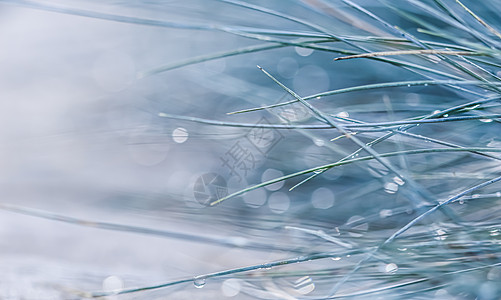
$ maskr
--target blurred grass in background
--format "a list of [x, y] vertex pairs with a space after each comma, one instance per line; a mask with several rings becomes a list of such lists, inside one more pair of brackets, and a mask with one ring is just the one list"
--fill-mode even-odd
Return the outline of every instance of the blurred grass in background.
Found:
[[0, 0], [1, 125], [1, 251], [0, 299], [76, 299], [105, 296], [110, 299], [292, 299], [369, 298], [394, 299], [497, 299], [501, 296], [500, 223], [500, 105], [501, 74], [499, 52], [501, 40], [498, 1], [352, 1], [346, 0], [236, 1], [232, 0], [148, 1], [27, 1]]

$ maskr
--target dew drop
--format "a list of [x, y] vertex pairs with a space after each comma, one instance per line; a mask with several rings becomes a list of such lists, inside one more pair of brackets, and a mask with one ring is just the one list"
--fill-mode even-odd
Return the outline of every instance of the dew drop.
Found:
[[176, 128], [172, 133], [172, 136], [173, 140], [177, 143], [184, 143], [188, 138], [188, 132], [185, 128], [179, 127], [180, 128]]
[[305, 276], [298, 279], [294, 282], [294, 287], [299, 294], [305, 295], [310, 293], [315, 289], [315, 285], [312, 280], [311, 277], [307, 276]]
[[385, 266], [385, 272], [388, 273], [393, 273], [397, 272], [398, 268], [398, 267], [399, 266], [394, 263], [390, 263]]
[[278, 114], [285, 120], [283, 121], [295, 122], [299, 122], [304, 121], [310, 118], [311, 116], [309, 111], [303, 106], [295, 105], [294, 104], [280, 110], [282, 111]]
[[197, 288], [202, 288], [204, 287], [206, 283], [206, 278], [204, 277], [198, 276], [193, 279], [194, 286]]
[[384, 189], [386, 193], [392, 194], [396, 193], [398, 190], [398, 186], [397, 184], [393, 182], [389, 182], [384, 185]]
[[333, 234], [332, 232], [331, 235], [335, 236], [339, 236], [341, 235], [340, 231], [338, 227], [335, 227], [334, 230]]
[[344, 111], [337, 113], [336, 116], [342, 118], [347, 118], [349, 117], [349, 113], [345, 111]]
[[497, 148], [501, 147], [501, 141], [497, 141], [497, 140], [492, 139], [487, 143], [487, 147], [490, 147]]
[[480, 119], [479, 118], [480, 122], [487, 123], [493, 122], [493, 119]]
[[445, 230], [441, 229], [437, 229], [435, 233], [436, 233], [436, 235], [435, 239], [438, 240], [445, 240], [446, 238], [446, 236], [447, 232]]
[[393, 179], [393, 181], [397, 184], [401, 186], [405, 184], [405, 180], [404, 182], [400, 177], [396, 176]]
[[379, 213], [379, 214], [381, 218], [385, 218], [389, 217], [393, 215], [393, 211], [389, 209], [382, 209]]
[[331, 258], [333, 261], [337, 261], [341, 260], [341, 257], [335, 257]]

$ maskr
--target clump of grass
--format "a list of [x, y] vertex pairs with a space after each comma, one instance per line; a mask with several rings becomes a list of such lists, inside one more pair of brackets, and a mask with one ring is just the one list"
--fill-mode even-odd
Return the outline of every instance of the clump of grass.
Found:
[[[161, 62], [139, 73], [139, 82], [192, 68], [202, 63], [226, 61], [227, 71], [208, 76], [191, 73], [194, 82], [216, 95], [211, 112], [176, 113], [176, 103], [164, 103], [158, 111], [158, 124], [169, 128], [181, 123], [201, 132], [199, 144], [209, 143], [213, 136], [205, 134], [207, 126], [224, 135], [238, 130], [241, 139], [250, 128], [279, 132], [284, 139], [261, 157], [262, 162], [246, 174], [247, 186], [228, 186], [230, 193], [213, 199], [208, 206], [174, 211], [188, 224], [211, 223], [214, 230], [231, 227], [239, 238], [208, 237], [130, 225], [88, 221], [10, 206], [3, 209], [48, 219], [109, 230], [143, 234], [239, 249], [261, 259], [259, 263], [237, 263], [229, 269], [223, 262], [215, 262], [208, 272], [111, 291], [80, 291], [79, 296], [94, 297], [121, 295], [140, 298], [170, 295], [179, 287], [187, 294], [219, 299], [221, 295], [263, 299], [411, 298], [468, 299], [496, 299], [501, 296], [500, 217], [500, 118], [501, 80], [500, 65], [501, 24], [495, 17], [500, 11], [494, 4], [477, 2], [405, 1], [364, 7], [353, 1], [291, 1], [291, 10], [282, 4], [219, 0], [212, 3], [222, 9], [237, 9], [243, 17], [221, 25], [216, 16], [207, 15], [201, 23], [184, 23], [98, 12], [25, 1], [7, 1], [34, 8], [118, 22], [177, 29], [214, 31], [236, 36], [241, 47], [167, 63]], [[313, 50], [313, 54], [296, 58], [297, 64], [326, 71], [329, 89], [302, 96], [301, 72], [289, 78], [277, 67], [280, 57], [294, 55], [294, 49]], [[257, 208], [245, 204], [242, 197], [282, 182], [282, 191], [269, 190], [257, 196], [270, 205]], [[213, 148], [213, 172], [225, 173], [218, 160], [236, 139], [226, 138]], [[313, 195], [322, 187], [337, 199], [325, 209], [318, 209], [312, 202]], [[277, 192], [291, 201], [278, 215], [270, 203]], [[299, 120], [285, 117], [284, 110], [292, 107], [295, 113], [302, 111], [307, 116]], [[285, 174], [265, 181], [261, 175], [269, 167]], [[247, 14], [275, 20], [280, 27], [264, 21], [246, 19]], [[274, 252], [273, 259], [262, 260], [266, 252]], [[247, 58], [261, 66], [251, 68]], [[269, 122], [255, 123], [264, 116]], [[317, 86], [313, 80], [305, 85]], [[220, 260], [231, 259], [223, 255]]]

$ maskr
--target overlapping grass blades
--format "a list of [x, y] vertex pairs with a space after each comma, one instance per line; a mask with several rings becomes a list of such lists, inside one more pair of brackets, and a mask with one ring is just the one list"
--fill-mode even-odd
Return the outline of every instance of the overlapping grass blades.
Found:
[[[301, 137], [323, 137], [349, 154], [340, 157], [334, 150], [326, 163], [303, 168], [296, 166], [294, 158], [280, 152], [272, 163], [281, 167], [285, 175], [264, 182], [254, 178], [249, 186], [212, 202], [214, 210], [247, 193], [280, 182], [287, 182], [286, 189], [294, 192], [317, 185], [329, 187], [335, 183], [320, 180], [322, 174], [339, 167], [358, 167], [364, 171], [347, 176], [343, 184], [357, 189], [355, 196], [344, 193], [339, 202], [355, 204], [349, 209], [340, 205], [349, 216], [364, 216], [352, 222], [333, 220], [325, 225], [331, 230], [315, 229], [307, 195], [300, 194], [298, 213], [289, 218], [269, 217], [280, 227], [301, 234], [305, 244], [312, 243], [312, 250], [270, 246], [268, 250], [281, 251], [286, 258], [276, 261], [218, 271], [136, 288], [127, 288], [117, 292], [81, 292], [83, 297], [98, 297], [151, 291], [201, 280], [221, 280], [232, 277], [248, 283], [242, 293], [261, 298], [281, 298], [264, 283], [296, 276], [311, 276], [318, 284], [312, 295], [290, 295], [290, 299], [326, 299], [381, 296], [428, 298], [438, 291], [454, 294], [463, 281], [455, 280], [466, 273], [480, 279], [500, 265], [498, 232], [500, 224], [499, 193], [499, 131], [501, 89], [499, 25], [489, 23], [467, 3], [413, 0], [389, 3], [377, 12], [349, 0], [333, 1], [299, 1], [308, 11], [317, 12], [325, 8], [351, 10], [362, 22], [386, 34], [382, 36], [351, 34], [325, 24], [286, 13], [287, 9], [273, 4], [266, 6], [235, 0], [218, 0], [213, 3], [236, 6], [243, 11], [250, 10], [293, 23], [301, 28], [277, 30], [265, 26], [223, 26], [204, 22], [189, 24], [103, 13], [30, 1], [0, 0], [0, 2], [60, 13], [124, 23], [189, 30], [214, 30], [260, 42], [256, 45], [240, 47], [171, 63], [159, 62], [157, 66], [139, 74], [142, 79], [204, 62], [272, 53], [294, 47], [306, 48], [332, 55], [328, 61], [313, 61], [319, 65], [334, 64], [356, 64], [369, 73], [378, 73], [363, 64], [368, 62], [405, 71], [409, 78], [400, 78], [401, 72], [391, 81], [346, 85], [339, 74], [331, 74], [337, 88], [301, 96], [266, 68], [259, 68], [269, 80], [269, 87], [286, 90], [288, 100], [267, 99], [269, 103], [258, 107], [253, 103], [243, 103], [237, 111], [214, 112], [214, 120], [192, 115], [181, 115], [159, 112], [162, 122], [168, 126], [170, 119], [215, 126], [288, 130]], [[102, 222], [93, 222], [20, 208], [0, 206], [15, 212], [77, 225], [188, 240], [227, 247], [242, 246], [223, 238], [211, 238]], [[379, 103], [381, 92], [399, 100], [407, 94], [421, 93], [421, 101], [437, 108], [425, 114], [409, 110], [395, 117], [389, 104]], [[320, 123], [285, 121], [276, 111], [293, 104], [301, 104]], [[271, 124], [218, 120], [217, 116], [238, 118], [244, 113], [269, 113], [277, 122]], [[365, 102], [372, 108], [389, 112], [382, 116], [370, 110], [348, 116], [338, 115], [353, 98], [353, 106]], [[455, 294], [461, 297], [486, 296], [479, 290], [469, 286]], [[288, 141], [296, 156], [306, 155], [307, 147], [300, 147], [293, 141]], [[254, 241], [241, 248], [266, 250], [267, 244]], [[385, 20], [393, 16], [391, 11], [407, 20], [400, 25]], [[499, 297], [501, 290], [491, 284], [487, 299]], [[379, 191], [384, 191], [372, 207], [365, 205]], [[476, 136], [483, 132], [490, 134], [487, 143]], [[472, 174], [468, 181], [460, 179], [457, 173]], [[337, 238], [331, 224], [343, 232]], [[377, 165], [382, 176], [372, 176]], [[230, 224], [239, 217], [226, 215]], [[433, 182], [423, 180], [427, 176], [439, 178]], [[438, 209], [445, 213], [439, 217], [432, 214]], [[473, 2], [472, 7], [489, 8]], [[454, 206], [465, 200], [464, 208]], [[388, 214], [399, 218], [388, 221]], [[257, 218], [251, 212], [246, 218]], [[340, 260], [345, 264], [331, 265]], [[366, 230], [360, 224], [370, 224]], [[476, 176], [489, 178], [480, 181]], [[329, 213], [335, 214], [336, 206]]]

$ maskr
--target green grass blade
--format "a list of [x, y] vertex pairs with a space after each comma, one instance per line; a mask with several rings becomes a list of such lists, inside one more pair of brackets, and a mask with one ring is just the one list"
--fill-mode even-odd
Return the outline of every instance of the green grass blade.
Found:
[[[381, 83], [364, 85], [357, 86], [324, 92], [304, 97], [303, 100], [310, 100], [333, 95], [359, 91], [364, 91], [376, 89], [395, 87], [427, 86], [438, 85], [476, 85], [480, 86], [484, 85], [493, 86], [501, 86], [501, 82], [488, 82], [486, 83], [482, 81], [464, 81], [442, 80], [420, 80], [418, 81], [405, 81]], [[255, 111], [283, 106], [298, 102], [298, 100], [296, 99], [270, 105], [231, 112], [227, 114], [235, 114]]]
[[[336, 162], [323, 165], [293, 173], [254, 185], [231, 194], [215, 201], [210, 204], [212, 206], [227, 200], [244, 194], [250, 191], [282, 181], [306, 174], [325, 169], [330, 169], [335, 167], [358, 162], [372, 160], [376, 158], [372, 156], [365, 156]], [[424, 149], [418, 149], [384, 153], [378, 154], [382, 157], [390, 157], [402, 155], [411, 155], [429, 153], [458, 152], [497, 152], [495, 153], [501, 152], [501, 148], [492, 148], [466, 147], [464, 148], [446, 148]]]

